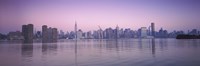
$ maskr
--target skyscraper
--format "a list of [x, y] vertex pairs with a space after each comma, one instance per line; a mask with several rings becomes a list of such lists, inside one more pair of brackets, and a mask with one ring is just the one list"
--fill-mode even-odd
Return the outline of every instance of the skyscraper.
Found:
[[24, 43], [32, 43], [33, 41], [33, 24], [30, 24], [26, 25], [22, 25], [22, 34], [24, 38]]
[[151, 34], [154, 38], [155, 36], [155, 24], [153, 23], [151, 23]]
[[52, 42], [57, 42], [58, 33], [57, 28], [53, 28], [49, 27], [49, 28], [45, 25], [43, 25], [42, 28], [42, 41], [43, 43]]
[[75, 20], [75, 39], [77, 39], [77, 24]]
[[52, 42], [57, 42], [58, 33], [57, 28], [52, 28]]
[[48, 40], [48, 34], [47, 36], [48, 32], [47, 29], [48, 31], [47, 25], [43, 25], [42, 28], [42, 42], [47, 42]]

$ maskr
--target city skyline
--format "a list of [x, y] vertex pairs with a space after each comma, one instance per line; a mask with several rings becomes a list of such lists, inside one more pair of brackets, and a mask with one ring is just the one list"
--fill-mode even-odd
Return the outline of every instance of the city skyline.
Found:
[[[148, 31], [151, 30], [151, 33], [150, 31], [149, 34], [150, 32], [153, 36], [154, 33], [153, 32], [158, 32], [161, 30], [165, 30], [170, 33], [173, 33], [175, 31], [179, 31], [177, 32], [182, 31], [186, 34], [194, 30], [200, 31], [198, 30], [200, 29], [192, 28], [194, 29], [190, 29], [183, 31], [185, 30], [179, 30], [173, 29], [173, 31], [169, 31], [166, 29], [161, 27], [158, 29], [155, 30], [155, 29], [157, 27], [158, 28], [156, 24], [156, 27], [155, 27], [155, 23], [153, 22], [151, 23], [147, 26], [142, 26], [138, 28], [134, 29], [128, 28], [129, 27], [125, 28], [122, 28], [117, 25], [114, 27], [105, 27], [104, 29], [100, 28], [102, 27], [98, 25], [97, 27], [99, 28], [91, 30], [84, 31], [80, 28], [78, 28], [77, 21], [75, 21], [74, 24], [74, 29], [72, 30], [67, 30], [57, 29], [57, 27], [48, 27], [51, 28], [56, 28], [58, 33], [60, 33], [61, 30], [63, 32], [64, 30], [64, 33], [74, 32], [77, 33], [79, 29], [80, 30], [83, 32], [89, 32], [100, 31], [98, 30], [104, 31], [108, 29], [113, 29], [113, 30], [117, 29], [122, 30], [120, 29], [124, 30], [129, 29], [133, 31], [137, 31], [143, 28], [146, 28], [144, 29]], [[34, 26], [33, 31], [34, 35], [35, 34], [39, 31], [44, 31], [42, 30], [43, 28], [42, 27], [47, 25], [43, 25], [39, 27], [42, 29], [36, 29]], [[9, 31], [8, 33], [4, 33], [2, 32], [3, 33], [0, 32], [2, 34], [9, 34], [11, 32], [23, 32], [23, 29], [19, 29], [11, 31]], [[27, 24], [24, 24], [21, 26], [25, 25]], [[36, 26], [33, 24], [32, 24], [32, 25]], [[152, 33], [152, 29], [153, 31]], [[77, 35], [76, 36], [77, 38]]]
[[46, 26], [48, 25], [43, 25], [42, 27], [42, 31], [34, 31], [34, 24], [22, 25], [22, 31], [12, 31], [5, 35], [0, 33], [1, 39], [4, 40], [24, 40], [25, 43], [32, 43], [33, 39], [36, 40], [42, 40], [43, 43], [50, 42], [57, 42], [57, 39], [93, 39], [114, 39], [137, 38], [151, 39], [152, 38], [177, 38], [177, 36], [179, 36], [178, 38], [182, 38], [180, 37], [186, 38], [184, 37], [188, 38], [192, 37], [193, 38], [198, 38], [198, 36], [200, 33], [200, 31], [196, 29], [188, 30], [188, 32], [181, 31], [177, 31], [169, 32], [166, 30], [162, 28], [158, 31], [155, 31], [155, 23], [151, 23], [149, 27], [142, 27], [137, 30], [133, 30], [129, 28], [124, 29], [119, 27], [117, 24], [116, 28], [107, 28], [104, 30], [99, 26], [98, 25], [99, 29], [92, 31], [82, 31], [82, 30], [77, 28], [78, 26], [75, 20], [74, 31], [71, 31], [63, 32], [63, 30], [60, 30], [60, 32], [57, 28], [51, 27]]
[[193, 0], [189, 0], [183, 1], [179, 0], [171, 1], [172, 0], [166, 1], [159, 1], [155, 0], [151, 1], [142, 0], [138, 1], [137, 0], [133, 1], [127, 0], [115, 0], [117, 1], [109, 0], [103, 0], [99, 1], [85, 0], [81, 1], [77, 0], [73, 1], [65, 0], [58, 0], [46, 1], [32, 0], [26, 1], [20, 0], [18, 1], [12, 0], [1, 1], [0, 14], [0, 33], [7, 33], [11, 31], [21, 31], [21, 25], [28, 24], [34, 24], [35, 28], [34, 29], [41, 31], [41, 27], [42, 25], [46, 25], [58, 28], [58, 30], [71, 31], [75, 30], [74, 29], [74, 23], [75, 19], [77, 21], [78, 29], [82, 29], [84, 31], [91, 31], [99, 29], [98, 25], [99, 27], [100, 25], [103, 30], [110, 27], [115, 28], [117, 24], [120, 28], [130, 28], [134, 30], [137, 30], [142, 27], [149, 27], [150, 22], [154, 22], [156, 25], [155, 30], [157, 31], [161, 29], [159, 28], [163, 28], [171, 32], [171, 31], [176, 30], [183, 30], [185, 31], [194, 29], [198, 29], [198, 31], [200, 27], [199, 24], [200, 19], [198, 18], [200, 14], [199, 11], [200, 11], [200, 7], [199, 3], [200, 1]]

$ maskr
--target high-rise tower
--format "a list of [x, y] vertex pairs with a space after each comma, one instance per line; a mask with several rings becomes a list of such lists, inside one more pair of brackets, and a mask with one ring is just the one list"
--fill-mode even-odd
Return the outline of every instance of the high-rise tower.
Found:
[[155, 36], [155, 24], [153, 23], [151, 23], [151, 34], [154, 38]]
[[77, 39], [77, 22], [75, 20], [75, 39]]
[[33, 24], [30, 24], [26, 25], [22, 25], [22, 34], [24, 37], [24, 43], [32, 43], [33, 41]]
[[49, 27], [48, 29], [47, 25], [43, 25], [42, 28], [42, 42], [44, 43], [53, 42], [57, 42], [57, 38], [58, 34], [57, 28], [53, 28]]
[[42, 28], [42, 40], [43, 44], [44, 42], [48, 42], [48, 30], [47, 25], [43, 25]]

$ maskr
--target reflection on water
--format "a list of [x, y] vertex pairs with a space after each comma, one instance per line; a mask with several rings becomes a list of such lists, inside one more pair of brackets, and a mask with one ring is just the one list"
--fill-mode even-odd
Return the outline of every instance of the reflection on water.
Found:
[[152, 54], [154, 58], [155, 56], [156, 49], [155, 46], [155, 39], [152, 39], [151, 43], [152, 47]]
[[28, 44], [8, 42], [0, 42], [0, 59], [0, 66], [200, 66], [200, 55], [200, 40], [197, 39], [193, 40], [187, 40], [165, 39], [115, 39], [103, 40], [105, 39], [99, 40], [95, 40], [89, 39], [91, 40], [65, 40], [61, 42], [53, 43], [38, 43]]
[[75, 45], [74, 49], [75, 55], [75, 66], [78, 66], [78, 62], [77, 55], [77, 40], [75, 40]]
[[21, 49], [22, 51], [21, 52], [23, 57], [32, 57], [33, 55], [33, 45], [31, 44], [22, 44], [21, 47], [22, 45]]
[[55, 43], [47, 44], [49, 43], [42, 43], [42, 53], [43, 55], [47, 55], [48, 53], [52, 53], [56, 54], [57, 48], [57, 44]]
[[21, 47], [21, 49], [22, 61], [28, 62], [32, 61], [33, 53], [33, 45], [31, 44], [22, 44]]

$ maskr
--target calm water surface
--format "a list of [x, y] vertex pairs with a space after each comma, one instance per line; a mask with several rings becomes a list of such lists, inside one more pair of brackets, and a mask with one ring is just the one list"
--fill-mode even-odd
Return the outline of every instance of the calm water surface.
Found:
[[25, 44], [18, 42], [0, 42], [0, 66], [200, 66], [200, 40], [196, 39], [188, 40], [166, 39], [130, 39], [108, 40], [95, 40], [89, 39], [91, 40], [60, 40], [59, 42], [55, 43], [41, 43]]

